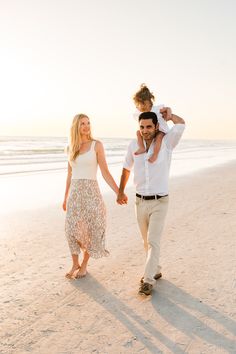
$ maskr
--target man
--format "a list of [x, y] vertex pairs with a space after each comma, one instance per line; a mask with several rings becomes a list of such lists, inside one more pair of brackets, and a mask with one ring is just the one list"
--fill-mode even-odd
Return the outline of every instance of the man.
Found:
[[143, 238], [144, 246], [146, 253], [146, 260], [144, 274], [140, 282], [139, 294], [150, 295], [157, 279], [161, 277], [159, 261], [160, 249], [160, 241], [166, 215], [168, 206], [168, 185], [169, 173], [172, 151], [178, 143], [182, 135], [185, 128], [185, 124], [184, 120], [176, 115], [172, 114], [168, 116], [164, 113], [164, 119], [173, 121], [174, 125], [164, 137], [162, 141], [158, 158], [153, 164], [148, 161], [153, 152], [154, 140], [159, 127], [157, 117], [154, 112], [145, 112], [140, 114], [139, 119], [139, 124], [140, 132], [145, 144], [146, 150], [145, 154], [137, 155], [134, 154], [138, 147], [136, 139], [130, 143], [124, 163], [117, 200], [119, 204], [127, 204], [128, 199], [124, 192], [128, 180], [130, 175], [130, 171], [134, 166], [134, 183], [136, 186], [136, 214], [139, 228]]

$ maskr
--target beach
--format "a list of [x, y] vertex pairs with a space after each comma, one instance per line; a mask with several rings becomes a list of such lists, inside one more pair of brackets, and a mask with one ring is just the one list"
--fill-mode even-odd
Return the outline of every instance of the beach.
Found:
[[[236, 354], [236, 122], [235, 117], [236, 68], [235, 23], [236, 1], [114, 1], [22, 1], [1, 1], [0, 26], [3, 37], [0, 44], [1, 57], [0, 150], [0, 354]], [[135, 212], [143, 234], [147, 232], [146, 255]], [[83, 248], [78, 264], [76, 253]], [[132, 170], [122, 174], [123, 165]], [[167, 218], [161, 224], [168, 207]], [[123, 195], [123, 182], [127, 184]]]
[[59, 202], [26, 210], [2, 213], [0, 217], [1, 247], [0, 267], [1, 271], [0, 353], [80, 354], [89, 353], [109, 354], [113, 353], [235, 353], [236, 349], [235, 276], [236, 184], [235, 186], [236, 162], [224, 164], [183, 176], [172, 177], [170, 181], [170, 205], [161, 244], [161, 261], [163, 277], [158, 281], [151, 296], [139, 296], [137, 292], [145, 258], [141, 238], [136, 223], [134, 209], [134, 188], [130, 186], [127, 191], [129, 198], [128, 206], [120, 206], [115, 203], [115, 195], [111, 193], [104, 194], [107, 211], [107, 246], [110, 251], [110, 257], [90, 261], [87, 277], [79, 280], [67, 280], [64, 275], [71, 265], [70, 253], [64, 234], [64, 223], [65, 215]]

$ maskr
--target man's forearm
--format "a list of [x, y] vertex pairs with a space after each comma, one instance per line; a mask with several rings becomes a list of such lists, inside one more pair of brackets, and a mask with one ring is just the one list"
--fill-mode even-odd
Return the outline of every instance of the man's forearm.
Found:
[[124, 193], [124, 190], [128, 181], [130, 175], [130, 171], [124, 168], [123, 168], [120, 182], [119, 191], [120, 193]]
[[184, 118], [183, 120], [181, 117], [180, 117], [174, 114], [172, 114], [171, 119], [174, 124], [185, 124]]

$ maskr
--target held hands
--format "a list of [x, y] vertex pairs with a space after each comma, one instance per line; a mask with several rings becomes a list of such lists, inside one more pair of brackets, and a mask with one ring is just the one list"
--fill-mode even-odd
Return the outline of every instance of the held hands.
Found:
[[171, 120], [172, 118], [172, 111], [170, 107], [164, 107], [160, 109], [160, 113], [161, 113], [164, 120], [167, 121]]
[[121, 205], [129, 203], [128, 202], [128, 198], [124, 192], [119, 192], [117, 196], [117, 203]]

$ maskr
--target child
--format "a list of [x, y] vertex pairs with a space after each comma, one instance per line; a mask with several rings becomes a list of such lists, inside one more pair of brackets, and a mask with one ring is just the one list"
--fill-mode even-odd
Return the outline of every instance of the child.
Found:
[[[152, 156], [147, 160], [152, 163], [157, 159], [163, 137], [169, 130], [168, 126], [161, 113], [166, 114], [167, 118], [172, 114], [170, 108], [165, 108], [164, 105], [154, 106], [153, 102], [155, 99], [154, 95], [153, 95], [145, 84], [142, 84], [139, 91], [137, 91], [133, 97], [134, 102], [137, 109], [134, 115], [134, 119], [138, 120], [139, 115], [143, 112], [151, 111], [156, 113], [157, 115], [159, 126], [159, 131], [156, 135], [154, 142], [154, 148]], [[137, 131], [137, 137], [139, 148], [135, 153], [135, 155], [141, 154], [145, 152], [145, 147], [141, 136], [140, 131]]]

